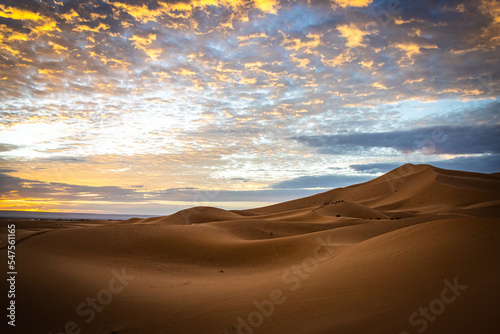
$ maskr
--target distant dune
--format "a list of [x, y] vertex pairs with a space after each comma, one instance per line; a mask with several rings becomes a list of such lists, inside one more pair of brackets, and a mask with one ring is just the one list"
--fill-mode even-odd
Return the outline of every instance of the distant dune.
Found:
[[[167, 216], [142, 219], [136, 218], [121, 222], [17, 222], [16, 327], [7, 333], [158, 333], [187, 334], [280, 333], [307, 334], [358, 333], [497, 333], [500, 322], [500, 174], [481, 174], [440, 169], [427, 165], [405, 165], [369, 182], [336, 189], [312, 196], [261, 208], [229, 211], [210, 207], [196, 207]], [[2, 256], [7, 262], [7, 250], [2, 243]], [[2, 292], [9, 288], [5, 279], [1, 282]], [[2, 221], [3, 234], [9, 221]]]

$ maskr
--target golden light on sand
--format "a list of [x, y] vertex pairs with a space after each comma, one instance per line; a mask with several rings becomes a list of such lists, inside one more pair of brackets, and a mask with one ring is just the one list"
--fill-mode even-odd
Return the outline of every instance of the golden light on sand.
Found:
[[[500, 232], [499, 209], [500, 176], [441, 169], [426, 165], [407, 164], [366, 183], [336, 189], [288, 202], [258, 208], [231, 211], [205, 206], [193, 207], [168, 216], [130, 219], [126, 221], [4, 220], [6, 236], [17, 236], [15, 273], [0, 283], [0, 288], [15, 292], [16, 305], [14, 322], [18, 330], [52, 332], [64, 327], [94, 332], [116, 332], [126, 327], [145, 333], [247, 333], [292, 333], [296, 334], [385, 331], [392, 333], [419, 332], [460, 332], [464, 330], [485, 333], [495, 331], [497, 320]], [[3, 253], [7, 258], [7, 238], [2, 238]]]

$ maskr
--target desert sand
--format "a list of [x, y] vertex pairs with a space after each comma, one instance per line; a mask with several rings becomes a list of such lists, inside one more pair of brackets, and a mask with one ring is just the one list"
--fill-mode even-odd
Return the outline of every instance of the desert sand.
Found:
[[[497, 333], [500, 325], [500, 174], [484, 174], [446, 170], [426, 165], [405, 165], [371, 181], [263, 208], [233, 211], [209, 207], [196, 207], [163, 217], [114, 222], [100, 221], [75, 223], [15, 221], [17, 238], [16, 328], [8, 327], [4, 316], [3, 325], [10, 333], [144, 333], [201, 334], [266, 333], [321, 334], [342, 333]], [[2, 259], [8, 260], [4, 242], [1, 249]], [[0, 285], [3, 292], [9, 290], [5, 278]], [[2, 234], [11, 222], [2, 220]]]

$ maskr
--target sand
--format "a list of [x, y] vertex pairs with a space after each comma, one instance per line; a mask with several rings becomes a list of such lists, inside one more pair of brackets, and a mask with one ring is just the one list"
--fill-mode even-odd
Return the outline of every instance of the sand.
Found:
[[[247, 210], [231, 211], [208, 207], [196, 207], [164, 217], [113, 222], [60, 222], [16, 221], [17, 234], [16, 329], [6, 327], [5, 317], [2, 325], [11, 333], [247, 333], [395, 333], [495, 333], [500, 326], [500, 175], [471, 173], [439, 169], [428, 165], [405, 165], [371, 181], [272, 206]], [[2, 243], [1, 257], [7, 261], [7, 251]], [[1, 221], [2, 233], [6, 233], [5, 226], [13, 221]], [[2, 291], [9, 290], [5, 279], [0, 283]]]

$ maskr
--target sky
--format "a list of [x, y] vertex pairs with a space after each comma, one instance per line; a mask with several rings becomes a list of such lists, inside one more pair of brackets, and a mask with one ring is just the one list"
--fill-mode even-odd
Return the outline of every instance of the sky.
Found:
[[13, 210], [164, 215], [192, 206], [207, 205], [228, 209], [240, 209], [263, 206], [370, 180], [403, 164], [430, 164], [443, 168], [489, 173], [500, 172], [500, 2], [496, 0], [463, 1], [459, 0], [295, 0], [152, 0], [30, 0], [0, 1], [0, 210]]

